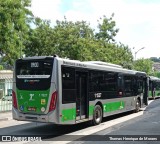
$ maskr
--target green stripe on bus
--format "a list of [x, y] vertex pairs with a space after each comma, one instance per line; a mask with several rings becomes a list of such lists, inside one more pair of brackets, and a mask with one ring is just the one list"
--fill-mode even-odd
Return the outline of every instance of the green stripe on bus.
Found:
[[93, 115], [94, 107], [95, 106], [91, 105], [89, 107], [89, 116]]
[[72, 108], [70, 109], [66, 109], [62, 110], [62, 122], [68, 121], [71, 120], [75, 120], [76, 116], [76, 108]]
[[[62, 120], [61, 118], [62, 122], [63, 122], [71, 120], [75, 120], [76, 116], [76, 108], [72, 108], [70, 109], [66, 109], [62, 110]], [[93, 112], [94, 106], [89, 106], [89, 115], [93, 115]]]
[[[123, 101], [119, 101], [117, 102], [111, 102], [104, 104], [103, 105], [103, 112], [110, 112], [122, 109], [126, 108], [125, 107], [125, 102]], [[71, 120], [75, 120], [76, 118], [76, 108], [72, 108], [70, 109], [66, 109], [62, 110], [62, 117], [61, 121], [63, 122]], [[90, 105], [89, 108], [89, 116], [93, 115], [94, 107], [94, 105]]]
[[110, 112], [122, 109], [126, 108], [125, 107], [125, 102], [123, 101], [119, 101], [117, 102], [112, 102], [104, 104], [103, 105], [103, 112]]

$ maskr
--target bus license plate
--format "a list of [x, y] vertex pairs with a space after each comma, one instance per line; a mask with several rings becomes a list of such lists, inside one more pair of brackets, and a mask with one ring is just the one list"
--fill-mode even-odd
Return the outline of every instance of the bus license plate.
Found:
[[28, 107], [28, 111], [36, 111], [36, 107]]

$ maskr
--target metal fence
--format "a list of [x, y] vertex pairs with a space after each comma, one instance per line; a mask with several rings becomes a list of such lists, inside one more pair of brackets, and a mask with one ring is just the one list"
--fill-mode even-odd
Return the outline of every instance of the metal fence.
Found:
[[13, 84], [12, 80], [7, 79], [9, 80], [4, 79], [6, 80], [0, 80], [0, 112], [3, 112], [12, 110], [12, 84]]
[[0, 100], [0, 112], [11, 111], [12, 109], [12, 101], [4, 101]]

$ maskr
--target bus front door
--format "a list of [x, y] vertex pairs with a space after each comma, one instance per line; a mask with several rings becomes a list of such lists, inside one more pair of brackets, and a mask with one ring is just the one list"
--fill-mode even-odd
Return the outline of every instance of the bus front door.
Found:
[[76, 120], [79, 120], [87, 118], [88, 112], [87, 112], [88, 110], [88, 106], [87, 108], [88, 103], [87, 100], [88, 102], [87, 93], [87, 77], [88, 73], [86, 72], [76, 72], [76, 87], [77, 91], [76, 98]]

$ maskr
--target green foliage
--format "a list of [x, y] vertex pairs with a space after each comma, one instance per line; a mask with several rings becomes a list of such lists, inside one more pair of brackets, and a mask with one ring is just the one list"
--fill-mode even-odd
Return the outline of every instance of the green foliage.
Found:
[[160, 72], [158, 71], [156, 71], [151, 74], [151, 75], [156, 77], [160, 78]]
[[[122, 65], [127, 68], [132, 68], [133, 58], [132, 54], [128, 46], [121, 44], [116, 44], [115, 37], [118, 32], [115, 21], [113, 19], [113, 13], [109, 19], [105, 16], [98, 21], [98, 28], [96, 33], [86, 21], [77, 21], [75, 22], [69, 21], [65, 18], [61, 21], [56, 20], [56, 25], [52, 28], [50, 21], [44, 20], [39, 19], [41, 18], [34, 18], [31, 12], [26, 8], [30, 7], [31, 0], [2, 0], [0, 4], [0, 41], [0, 55], [3, 56], [3, 61], [5, 61], [9, 64], [13, 64], [15, 59], [19, 58], [23, 53], [27, 56], [31, 56], [52, 55], [57, 54], [61, 57], [66, 57], [71, 59], [82, 60], [82, 61], [95, 60], [109, 62]], [[30, 28], [29, 23], [34, 23], [35, 27], [34, 29]]]
[[39, 18], [35, 18], [34, 23], [36, 27], [35, 29], [30, 29], [29, 33], [29, 37], [27, 41], [26, 42], [25, 47], [26, 47], [23, 51], [26, 55], [27, 56], [33, 56], [38, 55], [36, 56], [45, 55], [51, 55], [51, 49], [53, 46], [54, 40], [53, 42], [54, 38], [53, 39], [54, 35], [53, 30], [50, 26], [50, 22], [48, 21], [44, 21]]
[[30, 6], [31, 2], [31, 0], [1, 0], [0, 5], [0, 48], [0, 55], [3, 56], [3, 61], [7, 61], [9, 65], [10, 64], [13, 65], [15, 59], [19, 58], [22, 54], [21, 51], [24, 47], [25, 40], [26, 40], [28, 35], [27, 34], [29, 28], [29, 24], [28, 23], [32, 14], [32, 13], [26, 8]]
[[131, 50], [128, 46], [125, 45], [120, 43], [119, 45], [116, 45], [116, 47], [114, 51], [112, 51], [113, 53], [113, 63], [115, 63], [121, 65], [125, 68], [129, 69], [133, 69], [133, 56]]
[[114, 42], [115, 40], [114, 38], [117, 34], [119, 30], [120, 29], [115, 28], [116, 24], [115, 21], [113, 21], [114, 14], [112, 14], [110, 18], [108, 18], [105, 16], [102, 17], [104, 18], [100, 18], [98, 26], [99, 31], [100, 32], [96, 33], [95, 37], [99, 40], [102, 40], [106, 42]]
[[151, 57], [150, 60], [154, 62], [160, 62], [160, 58], [155, 57]]
[[1, 66], [0, 64], [0, 70], [3, 70], [4, 69], [2, 64]]
[[57, 54], [61, 57], [66, 57], [72, 59], [83, 60], [81, 61], [95, 60], [109, 62], [118, 64], [122, 65], [127, 68], [132, 68], [133, 57], [129, 47], [122, 44], [117, 44], [113, 42], [117, 32], [119, 31], [115, 27], [115, 23], [112, 19], [113, 15], [110, 19], [104, 18], [102, 24], [98, 24], [99, 26], [99, 30], [96, 34], [87, 22], [83, 21], [79, 21], [75, 22], [69, 21], [65, 18], [61, 21], [56, 20], [56, 25], [52, 28], [49, 21], [45, 21], [38, 18], [35, 19], [36, 28], [30, 30], [30, 36], [29, 40], [26, 45], [26, 49], [24, 49], [24, 53], [28, 56], [41, 55], [50, 55]]
[[138, 59], [140, 60], [136, 60], [134, 63], [134, 69], [140, 71], [146, 72], [148, 75], [152, 75], [153, 71], [152, 68], [153, 62], [149, 59]]
[[56, 52], [59, 56], [63, 57], [67, 57], [71, 59], [86, 60], [92, 59], [92, 55], [91, 52], [93, 51], [94, 47], [93, 45], [95, 42], [93, 38], [94, 34], [93, 35], [93, 31], [85, 21], [79, 21], [75, 22], [75, 23], [71, 21], [67, 21], [66, 17], [63, 21], [57, 21], [56, 25], [54, 28], [54, 33], [55, 39], [54, 48], [52, 52], [52, 53]]

